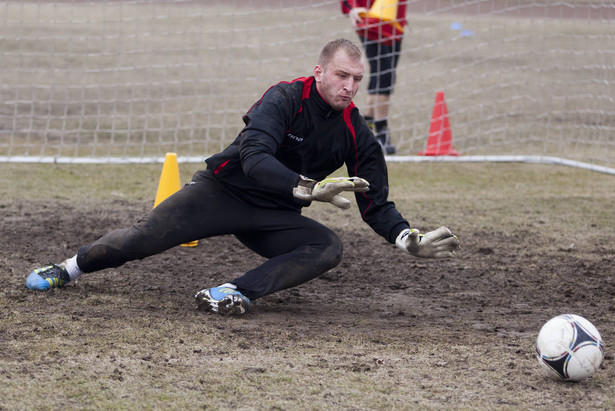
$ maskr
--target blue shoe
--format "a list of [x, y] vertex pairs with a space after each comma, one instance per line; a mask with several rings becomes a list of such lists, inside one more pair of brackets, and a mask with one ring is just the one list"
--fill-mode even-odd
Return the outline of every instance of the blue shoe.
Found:
[[241, 315], [247, 312], [250, 306], [250, 300], [241, 293], [235, 289], [235, 286], [227, 283], [221, 286], [202, 290], [198, 292], [195, 296], [198, 305], [197, 308], [225, 315]]
[[26, 285], [29, 289], [42, 291], [62, 287], [70, 281], [70, 279], [65, 267], [54, 264], [33, 270], [29, 275], [26, 281]]

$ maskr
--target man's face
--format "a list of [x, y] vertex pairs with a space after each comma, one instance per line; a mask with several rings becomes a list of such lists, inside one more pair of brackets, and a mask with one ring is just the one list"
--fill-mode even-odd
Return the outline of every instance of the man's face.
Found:
[[365, 69], [363, 62], [360, 58], [352, 58], [348, 56], [345, 50], [339, 49], [326, 67], [318, 65], [314, 68], [314, 76], [317, 84], [317, 89], [326, 102], [335, 110], [342, 111], [348, 106], [358, 91]]

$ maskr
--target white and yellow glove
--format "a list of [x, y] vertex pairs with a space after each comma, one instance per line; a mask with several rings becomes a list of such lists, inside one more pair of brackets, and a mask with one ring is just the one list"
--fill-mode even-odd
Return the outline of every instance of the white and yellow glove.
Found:
[[446, 227], [441, 227], [425, 234], [420, 234], [419, 230], [415, 229], [405, 229], [399, 234], [396, 240], [396, 246], [405, 251], [417, 257], [430, 258], [438, 258], [455, 257], [455, 251], [460, 249], [460, 245], [456, 236]]
[[351, 201], [339, 195], [342, 191], [361, 192], [365, 192], [369, 190], [369, 183], [364, 179], [357, 177], [349, 177], [327, 178], [318, 182], [318, 181], [301, 176], [301, 179], [296, 187], [293, 188], [293, 196], [298, 199], [306, 201], [315, 201], [328, 202], [340, 208], [345, 209], [351, 208]]

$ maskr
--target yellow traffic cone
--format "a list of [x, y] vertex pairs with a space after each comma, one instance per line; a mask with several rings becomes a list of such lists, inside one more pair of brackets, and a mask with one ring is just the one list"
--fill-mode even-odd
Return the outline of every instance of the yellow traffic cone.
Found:
[[[160, 179], [154, 204], [154, 208], [168, 197], [180, 190], [180, 177], [177, 159], [177, 154], [169, 152], [165, 154], [165, 159], [162, 170]], [[181, 244], [181, 246], [188, 247], [194, 247], [198, 245], [198, 239], [187, 243]]]
[[401, 25], [397, 21], [397, 12], [398, 0], [376, 0], [372, 5], [366, 15], [368, 17], [376, 18], [382, 21], [394, 25], [400, 32], [404, 30]]

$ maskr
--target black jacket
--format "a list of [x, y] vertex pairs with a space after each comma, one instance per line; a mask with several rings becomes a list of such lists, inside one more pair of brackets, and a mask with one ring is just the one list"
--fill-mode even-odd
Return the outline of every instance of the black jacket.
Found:
[[333, 173], [345, 164], [349, 176], [357, 176], [365, 179], [371, 184], [368, 192], [355, 195], [363, 220], [376, 232], [392, 243], [400, 232], [410, 226], [396, 209], [394, 203], [388, 200], [388, 177], [385, 159], [380, 146], [353, 102], [343, 111], [333, 110], [317, 91], [314, 76], [280, 83], [270, 88], [250, 109], [243, 117], [245, 126], [233, 143], [220, 153], [209, 157], [206, 161], [208, 168], [236, 196], [253, 205], [266, 208], [292, 209], [298, 211], [309, 203], [295, 199], [292, 195], [292, 188], [297, 185], [301, 175], [320, 181]]

